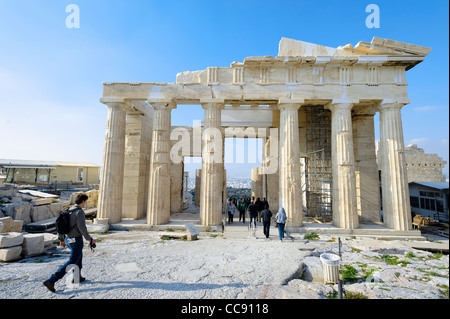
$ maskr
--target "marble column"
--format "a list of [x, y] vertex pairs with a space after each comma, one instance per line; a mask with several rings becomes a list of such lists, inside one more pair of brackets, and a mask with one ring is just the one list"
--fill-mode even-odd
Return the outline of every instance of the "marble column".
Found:
[[110, 224], [121, 222], [124, 172], [125, 142], [126, 106], [124, 102], [109, 102], [101, 101], [107, 106], [108, 110], [104, 148], [99, 191], [99, 197], [97, 219], [107, 219]]
[[170, 174], [171, 178], [170, 187], [170, 199], [171, 215], [177, 213], [181, 213], [183, 209], [184, 193], [184, 161], [180, 161], [179, 163], [171, 162], [170, 165]]
[[401, 115], [401, 107], [410, 102], [399, 103], [396, 101], [386, 99], [381, 102], [379, 106], [380, 118], [380, 147], [379, 158], [381, 166], [383, 214], [384, 223], [387, 228], [398, 230], [410, 230], [412, 226], [410, 202], [404, 148], [404, 144]]
[[149, 164], [151, 143], [152, 121], [150, 117], [139, 112], [128, 112], [126, 120], [125, 139], [125, 151], [124, 172], [123, 191], [122, 218], [142, 219], [146, 217], [148, 193], [148, 182]]
[[223, 100], [213, 99], [207, 100], [199, 100], [204, 110], [204, 128], [202, 136], [203, 141], [202, 156], [202, 164], [200, 202], [200, 216], [201, 224], [207, 226], [212, 226], [221, 224], [222, 220], [222, 205], [224, 182], [223, 140], [223, 136], [221, 128], [221, 111], [224, 107]]
[[152, 139], [150, 167], [148, 205], [147, 220], [147, 224], [152, 225], [156, 225], [165, 224], [170, 222], [170, 208], [171, 210], [170, 194], [171, 174], [170, 169], [171, 165], [170, 154], [170, 138], [171, 116], [171, 110], [176, 108], [176, 104], [170, 99], [157, 99], [148, 101], [152, 106], [154, 110], [153, 130]]
[[361, 222], [381, 222], [380, 206], [380, 188], [378, 168], [375, 149], [374, 117], [375, 111], [366, 111], [366, 113], [354, 115], [352, 119], [355, 165], [358, 214]]
[[339, 228], [350, 229], [356, 229], [359, 225], [359, 220], [357, 210], [356, 187], [355, 168], [352, 125], [351, 110], [356, 100], [333, 100], [330, 104], [326, 106], [332, 113], [331, 117], [332, 139], [332, 175], [333, 179], [332, 184], [332, 198], [333, 224]]
[[292, 227], [301, 227], [303, 223], [302, 201], [301, 192], [300, 160], [299, 137], [298, 110], [304, 101], [300, 99], [293, 100], [289, 99], [284, 99], [279, 101], [278, 108], [280, 111], [280, 151], [279, 158], [280, 162], [279, 167], [279, 207], [284, 207], [287, 217], [287, 226]]
[[263, 165], [264, 171], [266, 175], [266, 199], [273, 214], [277, 214], [275, 213], [278, 212], [279, 200], [279, 189], [278, 156], [278, 129], [274, 129], [276, 133], [267, 137], [265, 147], [265, 160]]
[[196, 169], [195, 188], [195, 204], [196, 206], [200, 206], [201, 190], [201, 169]]

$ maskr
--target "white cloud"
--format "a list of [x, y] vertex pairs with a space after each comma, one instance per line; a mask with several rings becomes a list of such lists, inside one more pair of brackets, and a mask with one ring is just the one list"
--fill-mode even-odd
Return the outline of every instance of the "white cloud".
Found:
[[414, 110], [416, 112], [424, 112], [433, 110], [437, 108], [436, 106], [431, 106], [427, 105], [429, 106], [423, 106], [415, 107]]
[[424, 137], [419, 137], [421, 138], [414, 138], [410, 140], [409, 141], [408, 145], [411, 144], [418, 144], [427, 143], [429, 140], [428, 139]]

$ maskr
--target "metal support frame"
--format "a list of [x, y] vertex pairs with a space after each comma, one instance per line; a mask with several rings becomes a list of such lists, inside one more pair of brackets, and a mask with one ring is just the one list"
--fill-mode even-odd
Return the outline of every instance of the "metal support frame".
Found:
[[332, 179], [331, 156], [331, 112], [322, 106], [309, 105], [305, 106], [306, 118], [306, 147], [307, 151], [306, 166], [306, 188], [307, 210], [307, 216], [323, 218], [324, 222], [332, 216]]

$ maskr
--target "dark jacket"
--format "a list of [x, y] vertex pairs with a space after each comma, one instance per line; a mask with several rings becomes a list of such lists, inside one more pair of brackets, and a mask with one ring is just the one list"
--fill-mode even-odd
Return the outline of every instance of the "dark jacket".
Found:
[[257, 200], [255, 203], [256, 207], [257, 207], [257, 211], [262, 211], [264, 209], [264, 205], [262, 201], [261, 200]]
[[253, 203], [252, 203], [248, 206], [248, 210], [251, 216], [256, 216], [257, 214], [257, 208], [255, 204]]
[[[74, 238], [83, 236], [87, 241], [91, 240], [90, 234], [89, 236], [86, 225], [85, 216], [83, 209], [75, 205], [68, 210], [72, 213], [70, 213], [70, 227], [72, 228], [70, 232], [66, 235], [65, 236], [70, 238]], [[62, 235], [59, 235], [60, 239], [61, 239]]]
[[261, 212], [261, 216], [263, 220], [263, 222], [270, 222], [272, 215], [271, 211], [267, 209], [265, 209]]

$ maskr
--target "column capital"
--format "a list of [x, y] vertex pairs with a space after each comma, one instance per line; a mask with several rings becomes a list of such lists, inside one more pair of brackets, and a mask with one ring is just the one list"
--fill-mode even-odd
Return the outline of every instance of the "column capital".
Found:
[[100, 102], [110, 107], [118, 108], [122, 108], [125, 110], [127, 107], [126, 100], [123, 98], [117, 98], [107, 97], [105, 98], [100, 98]]
[[399, 110], [404, 106], [410, 103], [410, 99], [384, 99], [380, 101], [378, 105], [378, 110], [380, 111], [390, 109], [399, 109]]
[[203, 98], [205, 99], [200, 99], [200, 103], [203, 109], [209, 109], [214, 108], [223, 109], [224, 107], [224, 99], [210, 98]]
[[169, 110], [169, 111], [176, 108], [177, 106], [177, 104], [170, 98], [159, 98], [157, 99], [153, 98], [151, 99], [147, 99], [147, 102], [156, 110]]
[[325, 105], [324, 104], [324, 108], [331, 110], [329, 111], [333, 111], [349, 109], [351, 110], [354, 105], [360, 102], [359, 101], [358, 99], [333, 99], [332, 101]]
[[297, 110], [304, 104], [305, 100], [300, 98], [299, 99], [281, 98], [278, 101], [278, 109], [281, 110]]

